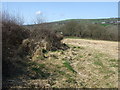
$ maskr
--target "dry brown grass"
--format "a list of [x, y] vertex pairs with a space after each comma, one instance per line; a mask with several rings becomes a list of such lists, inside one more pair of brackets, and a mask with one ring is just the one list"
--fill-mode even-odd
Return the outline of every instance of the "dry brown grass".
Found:
[[[36, 84], [38, 85], [37, 87], [39, 88], [39, 84], [44, 81], [48, 81], [44, 83], [45, 86], [59, 88], [117, 88], [118, 86], [118, 60], [114, 58], [117, 58], [112, 56], [111, 57], [110, 53], [104, 52], [100, 49], [94, 48], [95, 46], [94, 44], [94, 43], [98, 43], [96, 44], [97, 46], [96, 47], [100, 47], [99, 44], [101, 42], [103, 46], [107, 45], [110, 43], [115, 44], [116, 46], [116, 42], [98, 41], [91, 40], [73, 39], [66, 39], [62, 41], [68, 44], [70, 48], [66, 50], [50, 51], [45, 54], [45, 56], [44, 60], [39, 60], [42, 58], [38, 57], [36, 60], [37, 64], [41, 64], [39, 65], [39, 69], [45, 72], [49, 73], [49, 75], [45, 73], [44, 74], [40, 74], [42, 73], [38, 71], [38, 67], [34, 68], [35, 72], [41, 75], [42, 75], [43, 79], [39, 79], [39, 78], [35, 80], [31, 80], [32, 84], [31, 85], [35, 86]], [[80, 41], [84, 44], [78, 44], [77, 41]], [[43, 78], [47, 75], [48, 75], [47, 78]], [[90, 44], [91, 46], [92, 47], [88, 47]], [[69, 62], [67, 63], [65, 65], [65, 62]], [[75, 74], [73, 71], [73, 70], [76, 72]], [[94, 46], [93, 46], [91, 44], [93, 44]], [[115, 49], [113, 48], [112, 48], [113, 50]]]
[[118, 42], [110, 41], [98, 40], [94, 40], [80, 39], [70, 39], [68, 38], [63, 40], [64, 43], [76, 46], [91, 47], [89, 48], [93, 49], [100, 50], [98, 51], [108, 54], [110, 54], [108, 55], [114, 58], [118, 59]]

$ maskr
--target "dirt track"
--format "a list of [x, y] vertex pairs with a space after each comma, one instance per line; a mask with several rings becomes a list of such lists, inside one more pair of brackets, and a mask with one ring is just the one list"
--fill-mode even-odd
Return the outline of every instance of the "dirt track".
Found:
[[118, 42], [107, 41], [99, 40], [94, 40], [80, 39], [72, 39], [68, 38], [63, 40], [64, 43], [73, 45], [78, 46], [89, 47], [93, 49], [99, 50], [99, 51], [104, 53], [109, 54], [109, 57], [110, 55], [113, 59], [114, 58], [118, 59]]

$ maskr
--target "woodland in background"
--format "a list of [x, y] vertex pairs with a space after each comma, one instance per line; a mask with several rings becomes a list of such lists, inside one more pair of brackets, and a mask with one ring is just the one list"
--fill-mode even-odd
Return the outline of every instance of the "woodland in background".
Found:
[[55, 27], [55, 26], [54, 24], [52, 28], [56, 31], [61, 32], [62, 32], [64, 36], [68, 37], [72, 37], [87, 38], [91, 39], [104, 40], [117, 41], [118, 39], [118, 24], [114, 25], [115, 24], [99, 24], [85, 23], [81, 23], [74, 21], [72, 21], [72, 20], [62, 25], [59, 25]]

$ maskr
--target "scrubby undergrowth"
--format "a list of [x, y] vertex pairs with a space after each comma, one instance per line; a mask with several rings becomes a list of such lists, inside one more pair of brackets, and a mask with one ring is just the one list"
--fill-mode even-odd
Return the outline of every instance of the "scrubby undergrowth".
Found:
[[62, 35], [51, 30], [48, 27], [40, 25], [40, 27], [37, 27], [33, 29], [35, 30], [30, 30], [23, 27], [21, 24], [17, 23], [17, 19], [9, 18], [2, 16], [3, 19], [2, 24], [2, 31], [3, 39], [2, 37], [3, 55], [2, 61], [3, 69], [3, 88], [28, 88], [32, 89], [37, 88], [117, 88], [118, 81], [117, 78], [118, 71], [117, 68], [118, 66], [117, 59], [109, 57], [109, 56], [96, 50], [92, 49], [88, 47], [76, 46], [79, 43], [73, 42], [75, 45], [72, 46], [72, 44], [68, 46], [67, 45], [62, 43], [61, 41], [64, 37]]
[[[14, 84], [9, 84], [9, 82], [13, 82], [10, 80], [16, 78], [16, 80], [25, 80], [29, 78], [41, 78], [42, 76], [42, 74], [46, 73], [43, 71], [38, 71], [40, 70], [33, 67], [36, 66], [36, 67], [38, 66], [34, 64], [34, 65], [30, 63], [37, 59], [39, 55], [40, 59], [41, 60], [45, 58], [44, 53], [47, 53], [45, 52], [61, 49], [65, 49], [64, 47], [68, 48], [67, 47], [66, 45], [61, 43], [61, 41], [63, 38], [63, 36], [52, 31], [47, 28], [43, 27], [39, 28], [36, 28], [32, 31], [23, 27], [22, 25], [17, 23], [18, 21], [19, 23], [19, 19], [13, 16], [9, 16], [11, 15], [7, 13], [3, 13], [2, 16], [2, 41], [3, 47], [2, 51], [3, 56], [2, 59], [3, 77], [3, 87], [9, 87], [9, 85], [11, 86]], [[41, 72], [41, 76], [34, 72], [37, 71]], [[11, 17], [13, 18], [10, 18]], [[18, 82], [19, 84], [19, 81]]]
[[118, 88], [118, 60], [110, 57], [108, 54], [104, 53], [102, 53], [98, 50], [93, 50], [92, 48], [81, 46], [77, 46], [69, 45], [70, 48], [64, 51], [65, 50], [50, 51], [44, 54], [46, 58], [42, 58], [40, 55], [37, 57], [36, 57], [35, 61], [30, 62], [29, 65], [32, 66], [28, 69], [32, 71], [31, 76], [29, 76], [29, 79], [25, 80], [24, 81], [25, 84], [24, 85], [22, 81], [20, 84], [20, 81], [15, 79], [12, 80], [15, 80], [9, 83], [13, 83], [14, 86], [11, 88], [18, 88], [22, 87], [31, 88], [55, 88]]

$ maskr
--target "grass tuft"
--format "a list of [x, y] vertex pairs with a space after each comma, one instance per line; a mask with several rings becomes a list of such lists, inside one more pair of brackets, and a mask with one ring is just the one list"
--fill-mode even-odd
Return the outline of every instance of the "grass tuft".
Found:
[[63, 63], [65, 67], [74, 73], [77, 73], [73, 68], [68, 61], [64, 61], [64, 63]]

